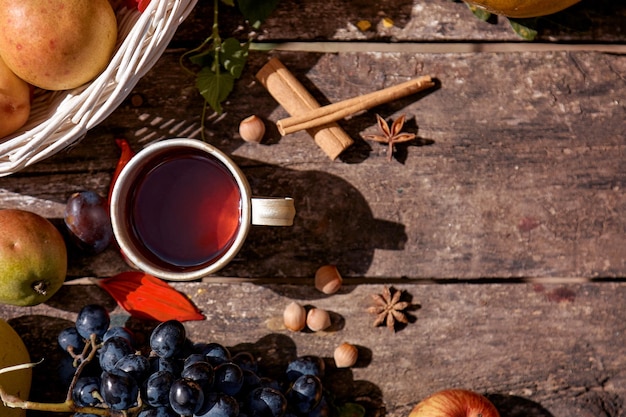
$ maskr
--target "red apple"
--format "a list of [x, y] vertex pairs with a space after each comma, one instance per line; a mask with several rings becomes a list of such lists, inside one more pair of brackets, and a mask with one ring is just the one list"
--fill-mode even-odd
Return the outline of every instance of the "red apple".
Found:
[[409, 417], [501, 417], [493, 404], [484, 396], [469, 390], [457, 389], [448, 389], [433, 394], [417, 404], [411, 412]]

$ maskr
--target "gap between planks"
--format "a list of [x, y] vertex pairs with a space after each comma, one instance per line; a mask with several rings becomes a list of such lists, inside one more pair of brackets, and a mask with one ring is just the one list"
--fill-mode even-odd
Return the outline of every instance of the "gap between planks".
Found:
[[[575, 277], [526, 277], [504, 278], [470, 278], [466, 279], [444, 278], [407, 278], [385, 277], [368, 277], [359, 278], [353, 277], [343, 277], [343, 285], [379, 285], [383, 284], [390, 285], [447, 285], [464, 284], [479, 285], [502, 284], [529, 284], [560, 285], [594, 283], [626, 283], [626, 278], [597, 278]], [[314, 284], [313, 278], [295, 277], [278, 277], [272, 278], [268, 277], [250, 278], [218, 276], [212, 276], [193, 281], [168, 281], [173, 284], [195, 283], [220, 284], [239, 284], [246, 283], [259, 284], [310, 285]], [[90, 277], [68, 279], [64, 285], [92, 285], [100, 278]]]
[[360, 52], [397, 53], [497, 53], [528, 52], [598, 52], [603, 53], [626, 54], [626, 44], [611, 44], [593, 43], [587, 44], [565, 43], [517, 42], [398, 42], [392, 43], [351, 41], [340, 42], [253, 42], [249, 49], [259, 51], [284, 51], [322, 53]]

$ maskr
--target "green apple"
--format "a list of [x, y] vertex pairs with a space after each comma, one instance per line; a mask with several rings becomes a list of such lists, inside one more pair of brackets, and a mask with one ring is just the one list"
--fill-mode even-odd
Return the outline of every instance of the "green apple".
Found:
[[57, 228], [49, 221], [38, 214], [23, 210], [13, 209], [0, 210], [0, 303], [21, 306], [30, 306], [42, 303], [46, 301], [59, 290], [66, 278], [67, 266], [67, 249], [63, 238]]

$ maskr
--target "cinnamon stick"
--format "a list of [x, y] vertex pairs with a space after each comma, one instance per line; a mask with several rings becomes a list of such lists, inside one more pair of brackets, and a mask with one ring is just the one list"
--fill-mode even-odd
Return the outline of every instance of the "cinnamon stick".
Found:
[[[276, 58], [273, 58], [259, 70], [256, 77], [282, 107], [292, 116], [304, 114], [321, 106], [315, 99], [287, 68]], [[331, 122], [304, 129], [311, 135], [318, 146], [333, 160], [337, 158], [341, 152], [351, 145], [353, 141], [350, 137], [337, 123]]]
[[313, 109], [305, 113], [296, 115], [280, 120], [276, 123], [279, 131], [283, 136], [297, 131], [314, 128], [318, 126], [334, 122], [361, 111], [370, 109], [374, 107], [418, 92], [434, 86], [435, 85], [430, 76], [422, 76], [403, 83], [367, 94]]

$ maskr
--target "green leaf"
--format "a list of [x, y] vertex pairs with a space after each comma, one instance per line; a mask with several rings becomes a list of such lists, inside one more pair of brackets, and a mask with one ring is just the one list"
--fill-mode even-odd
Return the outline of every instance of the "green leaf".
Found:
[[533, 41], [539, 32], [533, 26], [534, 21], [530, 19], [521, 19], [517, 20], [513, 19], [509, 19], [509, 22], [514, 32], [523, 39], [529, 41]]
[[365, 417], [365, 408], [359, 404], [353, 403], [346, 403], [338, 407], [338, 417]]
[[253, 27], [258, 28], [263, 21], [271, 14], [278, 4], [280, 0], [238, 0], [238, 6], [240, 11], [246, 19], [250, 22]]
[[192, 63], [201, 67], [208, 67], [212, 65], [214, 58], [215, 54], [213, 50], [208, 49], [199, 53], [189, 56], [189, 61]]
[[229, 73], [235, 78], [239, 78], [242, 73], [248, 57], [249, 43], [241, 44], [236, 38], [227, 38], [222, 42], [220, 53], [220, 62]]
[[230, 6], [234, 7], [235, 5], [234, 0], [221, 0], [221, 2], [229, 6]]
[[196, 85], [200, 93], [212, 109], [218, 113], [222, 113], [221, 103], [225, 100], [233, 89], [234, 85], [234, 77], [229, 73], [212, 71], [210, 67], [203, 67], [197, 75]]
[[480, 20], [486, 22], [492, 17], [491, 13], [484, 9], [468, 3], [467, 5], [468, 7], [474, 15], [476, 17]]

